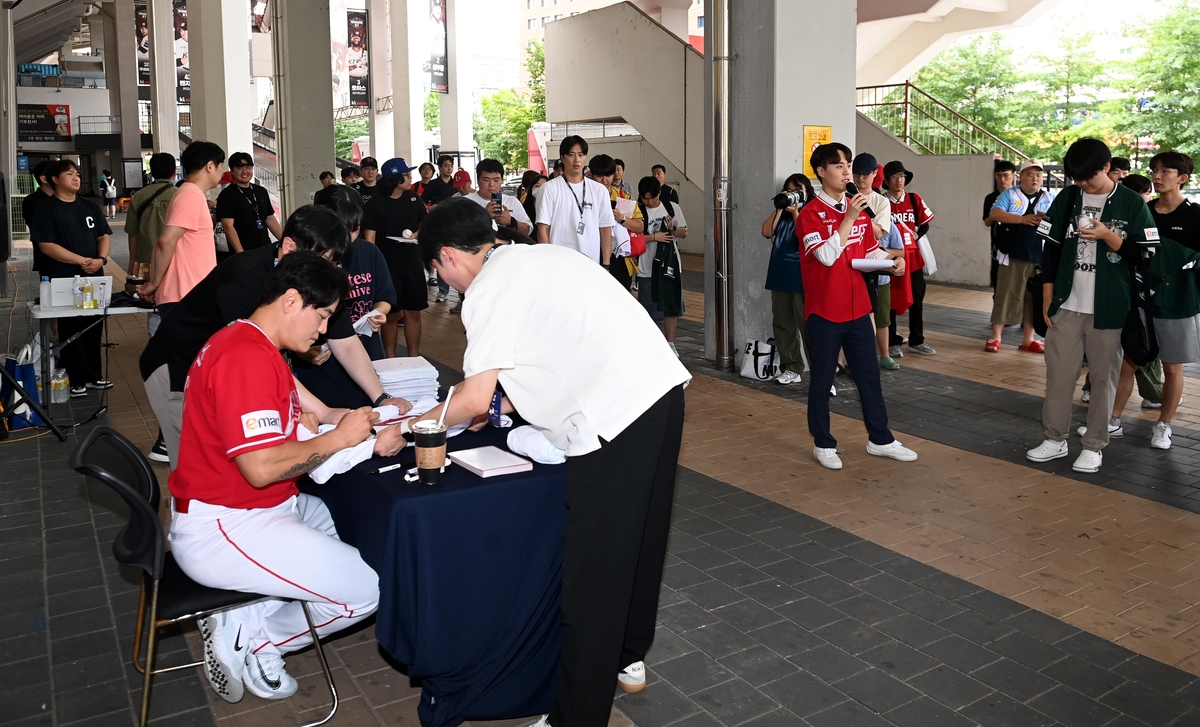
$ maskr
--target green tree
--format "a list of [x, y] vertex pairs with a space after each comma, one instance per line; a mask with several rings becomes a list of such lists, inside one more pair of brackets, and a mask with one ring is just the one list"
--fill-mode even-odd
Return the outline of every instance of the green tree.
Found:
[[504, 89], [481, 99], [482, 112], [474, 116], [474, 136], [484, 158], [493, 158], [502, 162], [509, 171], [525, 168], [528, 163], [528, 150], [527, 139], [535, 108], [530, 99], [510, 89]]
[[430, 91], [425, 100], [423, 110], [425, 131], [431, 131], [440, 126], [440, 100], [441, 94], [435, 91]]
[[1132, 93], [1127, 103], [1136, 133], [1147, 133], [1160, 149], [1180, 149], [1194, 153], [1200, 146], [1200, 97], [1195, 90], [1200, 86], [1200, 4], [1194, 0], [1180, 0], [1165, 16], [1133, 30], [1144, 44], [1144, 51], [1132, 64]]
[[[1057, 48], [1053, 54], [1038, 54], [1032, 61], [1040, 70], [1029, 77], [1032, 85], [1016, 96], [1014, 105], [1020, 122], [1016, 131], [1026, 142], [1026, 146], [1036, 148], [1038, 154], [1050, 159], [1060, 159], [1071, 142], [1087, 134], [1084, 128], [1097, 126], [1093, 122], [1098, 119], [1101, 98], [1112, 85], [1104, 65], [1090, 48], [1094, 38], [1092, 31], [1060, 35]], [[1084, 27], [1086, 23], [1083, 18], [1077, 18], [1078, 22], [1067, 23], [1073, 27]]]
[[540, 41], [531, 41], [525, 63], [526, 69], [529, 77], [528, 85], [532, 110], [531, 122], [544, 122], [546, 118], [545, 71], [545, 52], [544, 43]]
[[1008, 140], [1012, 110], [1012, 94], [1024, 78], [1013, 60], [1012, 51], [1004, 47], [999, 33], [973, 37], [955, 44], [938, 55], [915, 75], [913, 81], [919, 88], [993, 134]]
[[352, 144], [355, 139], [362, 136], [368, 136], [370, 132], [368, 116], [335, 120], [335, 153], [337, 157], [344, 159], [350, 159], [352, 155]]

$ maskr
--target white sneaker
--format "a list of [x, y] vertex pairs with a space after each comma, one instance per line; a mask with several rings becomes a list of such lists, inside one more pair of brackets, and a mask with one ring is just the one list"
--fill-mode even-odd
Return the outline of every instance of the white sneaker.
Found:
[[1051, 440], [1046, 440], [1037, 447], [1028, 451], [1026, 455], [1027, 459], [1034, 462], [1045, 462], [1069, 456], [1067, 441], [1055, 442]]
[[836, 470], [840, 469], [844, 466], [837, 453], [836, 448], [823, 448], [814, 446], [813, 454], [819, 463], [826, 468]]
[[224, 700], [231, 703], [238, 703], [244, 696], [243, 675], [248, 645], [242, 634], [242, 622], [235, 612], [223, 612], [200, 620], [198, 625], [204, 642], [204, 665], [206, 675], [213, 690]]
[[1100, 469], [1102, 462], [1102, 453], [1088, 450], [1083, 450], [1071, 467], [1075, 471], [1085, 473], [1095, 473]]
[[894, 359], [903, 357], [903, 351], [901, 346], [889, 346], [889, 356]]
[[835, 397], [838, 395], [837, 390], [835, 385], [831, 385], [830, 391], [830, 395], [831, 397]]
[[528, 727], [550, 727], [548, 720], [548, 714], [541, 717], [538, 721]]
[[909, 348], [912, 351], [924, 355], [935, 355], [937, 351], [927, 344], [923, 343], [914, 346], [910, 344]]
[[900, 442], [893, 440], [893, 442], [886, 445], [879, 445], [869, 442], [867, 445], [867, 452], [872, 455], [886, 457], [905, 462], [918, 460], [918, 456], [916, 452], [903, 446]]
[[435, 302], [439, 303], [447, 301], [447, 293], [439, 292], [435, 298]]
[[246, 688], [260, 698], [272, 700], [288, 699], [298, 690], [298, 682], [284, 671], [284, 661], [280, 656], [273, 654], [254, 655], [247, 654], [243, 678]]
[[674, 342], [667, 342], [675, 356], [679, 359], [679, 353]]
[[[1123, 430], [1123, 421], [1119, 418], [1115, 417], [1111, 417], [1108, 426], [1108, 431], [1110, 439], [1122, 438], [1124, 433]], [[1081, 437], [1086, 435], [1086, 426], [1079, 426], [1077, 432]]]
[[1152, 432], [1151, 443], [1152, 448], [1162, 449], [1166, 450], [1171, 448], [1172, 428], [1170, 424], [1160, 421], [1155, 424]]
[[1162, 402], [1152, 402], [1148, 400], [1143, 399], [1141, 403], [1141, 408], [1151, 410], [1161, 410], [1162, 406]]
[[638, 661], [624, 668], [618, 675], [618, 686], [627, 693], [636, 693], [642, 691], [646, 685], [646, 675], [644, 662]]
[[776, 378], [776, 383], [782, 385], [788, 385], [801, 382], [801, 375], [793, 371], [786, 370]]
[[1084, 390], [1081, 395], [1081, 403], [1090, 403], [1090, 391]]

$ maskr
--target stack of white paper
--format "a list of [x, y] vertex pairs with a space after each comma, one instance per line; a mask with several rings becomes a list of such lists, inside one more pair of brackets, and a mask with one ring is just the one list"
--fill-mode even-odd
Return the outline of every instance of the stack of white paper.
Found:
[[414, 402], [424, 397], [436, 397], [438, 390], [438, 370], [422, 357], [407, 357], [376, 360], [373, 364], [385, 391], [392, 397], [398, 397]]

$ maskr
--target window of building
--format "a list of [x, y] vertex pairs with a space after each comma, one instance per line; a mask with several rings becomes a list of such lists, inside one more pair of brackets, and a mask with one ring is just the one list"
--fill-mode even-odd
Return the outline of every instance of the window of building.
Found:
[[576, 12], [571, 12], [570, 15], [572, 17], [576, 16], [580, 13]]
[[533, 9], [535, 6], [535, 0], [526, 0], [527, 4], [527, 9]]
[[534, 18], [529, 18], [527, 21], [527, 29], [531, 30], [535, 28], [536, 19]]
[[697, 17], [697, 26], [700, 30], [705, 28], [705, 17], [702, 15]]
[[544, 26], [550, 22], [550, 17], [548, 16], [543, 16], [541, 19], [541, 25]]
[[554, 20], [558, 20], [562, 19], [563, 15], [561, 14], [557, 14], [554, 16]]
[[549, 0], [541, 0], [541, 6], [544, 7], [548, 5], [549, 4]]

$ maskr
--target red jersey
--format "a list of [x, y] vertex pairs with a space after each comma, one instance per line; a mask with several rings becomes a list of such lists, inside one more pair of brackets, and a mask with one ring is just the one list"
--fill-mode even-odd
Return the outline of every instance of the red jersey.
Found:
[[864, 211], [860, 212], [852, 228], [849, 241], [841, 240], [845, 249], [832, 266], [826, 266], [815, 257], [815, 252], [826, 244], [833, 233], [839, 230], [846, 213], [837, 209], [823, 194], [819, 194], [801, 209], [796, 232], [803, 248], [801, 269], [805, 298], [805, 316], [815, 314], [831, 322], [848, 322], [872, 313], [872, 306], [863, 274], [852, 268], [852, 260], [864, 258], [879, 247], [873, 232], [870, 219]]
[[176, 499], [192, 499], [233, 508], [249, 509], [274, 507], [297, 493], [294, 477], [257, 489], [245, 479], [234, 460], [241, 454], [271, 447], [296, 439], [302, 405], [290, 370], [279, 351], [262, 330], [247, 320], [238, 320], [212, 336], [191, 365], [184, 389], [185, 402], [177, 470], [169, 475], [169, 490]]
[[[904, 243], [906, 255], [906, 267], [912, 257], [911, 253], [916, 252], [918, 238], [915, 232], [919, 226], [928, 224], [934, 219], [934, 215], [922, 199], [913, 193], [905, 192], [899, 202], [893, 201], [889, 194], [888, 199], [891, 205], [892, 220], [894, 224], [899, 225]], [[923, 259], [918, 253], [915, 257], [915, 267], [908, 267], [908, 273], [923, 269]]]

